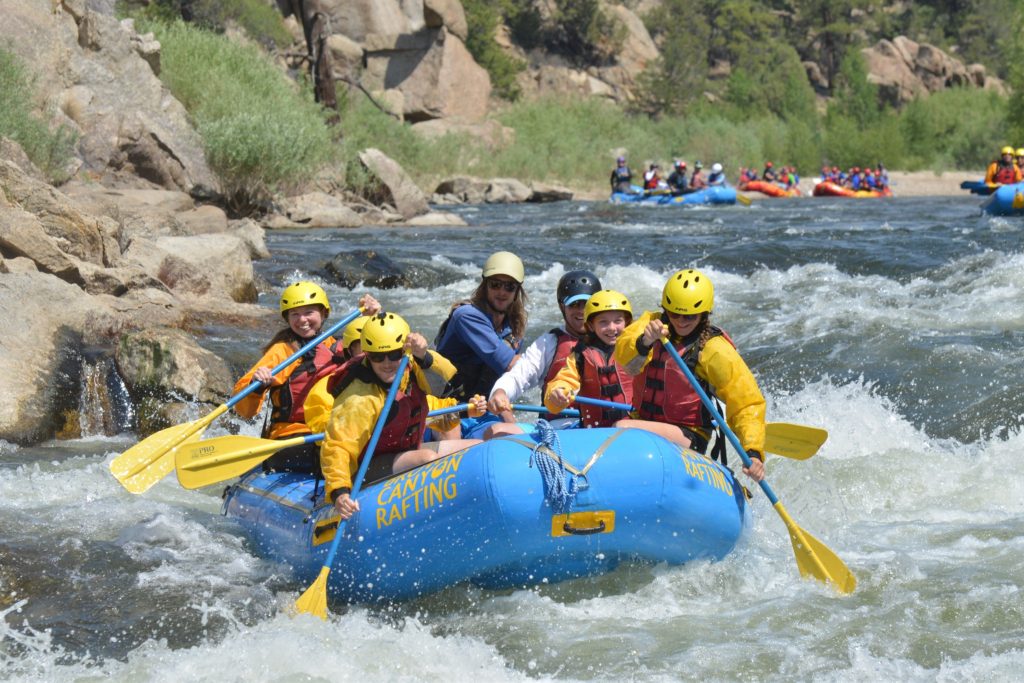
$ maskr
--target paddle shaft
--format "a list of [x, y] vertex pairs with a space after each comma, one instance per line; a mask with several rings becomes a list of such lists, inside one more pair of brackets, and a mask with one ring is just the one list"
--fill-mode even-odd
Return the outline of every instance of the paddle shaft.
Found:
[[[271, 370], [271, 374], [275, 375], [288, 367], [306, 353], [361, 315], [361, 310], [357, 309], [312, 339], [285, 360]], [[230, 408], [250, 394], [265, 386], [263, 382], [255, 381], [227, 401], [225, 405]]]
[[[663, 338], [662, 343], [686, 376], [692, 387], [698, 394], [703, 404], [709, 413], [722, 429], [746, 467], [750, 467], [752, 462], [739, 440], [729, 427], [711, 399], [703, 389], [697, 379], [667, 338]], [[765, 494], [773, 505], [778, 504], [778, 498], [766, 481], [763, 479], [758, 482]]]
[[[378, 418], [355, 479], [352, 486], [351, 496], [354, 498], [360, 490], [371, 459], [400, 385], [408, 365], [409, 359], [408, 355], [403, 355], [395, 377], [388, 392], [380, 414]], [[330, 570], [345, 530], [348, 520], [344, 520], [338, 527], [327, 556], [323, 564], [323, 569]]]

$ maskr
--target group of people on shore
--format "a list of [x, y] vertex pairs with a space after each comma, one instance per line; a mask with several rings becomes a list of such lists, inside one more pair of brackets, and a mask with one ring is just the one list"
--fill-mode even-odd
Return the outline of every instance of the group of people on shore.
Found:
[[[699, 191], [710, 187], [728, 185], [722, 164], [716, 162], [710, 167], [710, 172], [705, 175], [702, 162], [698, 160], [694, 164], [692, 172], [688, 172], [688, 165], [686, 161], [676, 159], [672, 165], [672, 171], [665, 179], [661, 175], [660, 165], [653, 161], [643, 174], [641, 187], [644, 194], [659, 193], [669, 194], [676, 196]], [[619, 156], [616, 161], [616, 166], [612, 171], [610, 179], [612, 193], [635, 193], [634, 176], [626, 161], [626, 157]]]
[[800, 178], [794, 166], [786, 166], [776, 169], [773, 162], [769, 160], [765, 162], [764, 167], [759, 177], [756, 170], [753, 166], [740, 168], [739, 183], [741, 187], [748, 183], [760, 180], [766, 182], [776, 183], [788, 190], [799, 186]]
[[1010, 146], [1004, 146], [1000, 152], [1000, 156], [989, 164], [984, 181], [987, 185], [1006, 185], [1021, 182], [1024, 178], [1024, 148], [1015, 149]]
[[[483, 265], [480, 282], [469, 299], [456, 302], [437, 333], [434, 349], [396, 313], [383, 311], [378, 301], [367, 294], [358, 301], [363, 315], [345, 327], [340, 339], [329, 337], [275, 377], [270, 370], [319, 335], [332, 310], [323, 289], [311, 282], [293, 283], [282, 292], [279, 309], [286, 325], [268, 344], [261, 359], [235, 385], [236, 394], [256, 380], [265, 386], [234, 407], [246, 419], [259, 415], [265, 398], [272, 404], [262, 433], [272, 440], [325, 431], [322, 446], [304, 445], [283, 449], [265, 462], [264, 468], [306, 471], [324, 479], [325, 493], [345, 520], [360, 508], [352, 493], [354, 476], [363, 458], [371, 456], [366, 475], [367, 483], [421, 465], [480, 442], [462, 438], [462, 424], [456, 413], [430, 419], [427, 412], [466, 403], [469, 417], [485, 424], [484, 439], [522, 431], [513, 414], [514, 401], [538, 385], [552, 421], [567, 407], [579, 407], [583, 427], [637, 428], [651, 431], [679, 445], [704, 452], [725, 464], [725, 438], [712, 438], [716, 430], [698, 394], [662, 342], [672, 345], [709, 395], [725, 403], [727, 422], [753, 462], [744, 472], [758, 481], [764, 476], [765, 398], [728, 334], [711, 322], [715, 290], [708, 276], [695, 269], [678, 270], [664, 283], [660, 308], [635, 316], [629, 298], [618, 290], [606, 289], [590, 270], [568, 271], [559, 281], [554, 295], [563, 323], [524, 345], [527, 326], [525, 268], [517, 255], [505, 251], [493, 253]], [[373, 454], [365, 452], [393, 381], [400, 383]], [[631, 405], [630, 410], [574, 402], [577, 396]], [[405, 356], [410, 358], [402, 377], [397, 373]]]
[[843, 172], [838, 166], [822, 166], [821, 181], [828, 182], [856, 191], [863, 190], [885, 191], [889, 186], [889, 178], [888, 173], [883, 163], [879, 162], [875, 168], [854, 166]]

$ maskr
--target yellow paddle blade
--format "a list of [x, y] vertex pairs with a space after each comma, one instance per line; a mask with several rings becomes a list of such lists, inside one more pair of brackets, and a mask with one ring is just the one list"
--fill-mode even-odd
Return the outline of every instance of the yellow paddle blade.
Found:
[[174, 469], [174, 449], [181, 444], [199, 439], [210, 421], [204, 420], [178, 425], [156, 432], [122, 453], [111, 461], [110, 470], [117, 480], [130, 492], [140, 494], [149, 489]]
[[799, 570], [802, 576], [815, 578], [824, 583], [830, 584], [841, 594], [851, 594], [856, 588], [856, 578], [843, 561], [821, 542], [796, 524], [779, 501], [773, 505], [787, 526]]
[[271, 440], [245, 436], [226, 436], [200, 441], [192, 441], [175, 448], [174, 462], [179, 482], [183, 488], [193, 489], [222, 482], [240, 476], [258, 465], [274, 453], [282, 449], [304, 443], [305, 437], [300, 437], [284, 440]]
[[294, 605], [295, 613], [299, 614], [303, 613], [315, 615], [325, 620], [327, 619], [327, 579], [330, 571], [329, 567], [323, 566], [318, 577], [311, 585], [296, 601]]
[[736, 198], [739, 203], [745, 206], [750, 206], [752, 202], [750, 198], [744, 195], [737, 192]]
[[767, 423], [766, 430], [765, 450], [791, 459], [804, 460], [813, 456], [828, 437], [828, 432], [823, 429], [802, 425], [786, 423]]

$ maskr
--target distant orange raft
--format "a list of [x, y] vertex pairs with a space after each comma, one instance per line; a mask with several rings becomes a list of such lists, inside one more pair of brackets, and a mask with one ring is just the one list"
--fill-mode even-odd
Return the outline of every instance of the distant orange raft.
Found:
[[883, 191], [871, 190], [854, 190], [829, 181], [821, 181], [814, 186], [813, 192], [813, 196], [819, 197], [824, 196], [833, 196], [861, 198], [891, 197], [892, 193], [890, 189], [886, 187]]
[[775, 197], [797, 197], [801, 196], [800, 190], [795, 187], [788, 189], [774, 182], [756, 180], [742, 183], [738, 187], [739, 190], [744, 191], [759, 192], [768, 196]]

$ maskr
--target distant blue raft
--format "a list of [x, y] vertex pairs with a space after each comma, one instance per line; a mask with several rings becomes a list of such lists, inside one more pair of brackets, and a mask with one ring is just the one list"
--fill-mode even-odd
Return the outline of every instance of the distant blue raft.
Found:
[[[610, 572], [624, 561], [678, 565], [699, 558], [721, 559], [734, 548], [741, 532], [745, 510], [744, 493], [729, 471], [701, 455], [645, 431], [613, 429], [576, 429], [558, 433], [557, 442], [534, 453], [536, 443], [527, 435], [495, 439], [367, 487], [357, 495], [362, 509], [348, 522], [334, 566], [329, 575], [328, 593], [332, 599], [353, 602], [399, 601], [426, 595], [463, 582], [490, 589], [515, 588]], [[243, 526], [261, 556], [290, 565], [296, 579], [308, 584], [316, 577], [338, 525], [338, 518], [324, 501], [322, 481], [314, 499], [314, 481], [300, 474], [254, 472], [226, 491], [223, 513]]]
[[627, 203], [674, 206], [710, 204], [735, 204], [737, 200], [736, 189], [728, 186], [713, 186], [686, 194], [674, 195], [666, 192], [656, 191], [652, 193], [646, 193], [639, 187], [635, 187], [636, 192], [612, 192], [609, 202], [618, 204]]
[[1024, 215], [1024, 182], [999, 186], [982, 205], [982, 209], [990, 215], [1005, 216], [1019, 216]]

